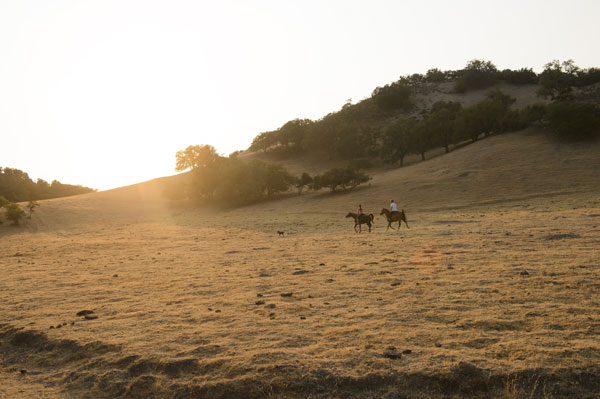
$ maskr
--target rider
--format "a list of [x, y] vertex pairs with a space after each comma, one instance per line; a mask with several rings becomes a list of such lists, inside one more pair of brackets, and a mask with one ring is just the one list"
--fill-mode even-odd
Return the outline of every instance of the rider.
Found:
[[395, 203], [393, 199], [392, 199], [390, 203], [391, 212], [390, 216], [394, 214], [394, 212], [398, 213], [398, 208], [396, 203]]
[[361, 204], [359, 204], [357, 211], [357, 217], [360, 218], [362, 214], [363, 216], [364, 214]]

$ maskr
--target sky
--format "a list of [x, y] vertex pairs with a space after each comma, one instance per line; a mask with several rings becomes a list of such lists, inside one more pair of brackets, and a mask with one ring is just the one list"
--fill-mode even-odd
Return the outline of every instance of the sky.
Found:
[[600, 0], [481, 1], [405, 1], [301, 0], [296, 1], [74, 0], [0, 0], [0, 166], [21, 169], [34, 179], [82, 185], [103, 190], [175, 174], [175, 153], [190, 145], [211, 144], [223, 155], [247, 148], [258, 133], [276, 129], [294, 118], [318, 119], [341, 108], [349, 98], [354, 103], [370, 96], [374, 88], [396, 81], [402, 75], [425, 72], [431, 68], [454, 70], [463, 68], [472, 59], [491, 60], [499, 69], [529, 67], [539, 73], [548, 61], [573, 59], [579, 67], [600, 67], [599, 22]]

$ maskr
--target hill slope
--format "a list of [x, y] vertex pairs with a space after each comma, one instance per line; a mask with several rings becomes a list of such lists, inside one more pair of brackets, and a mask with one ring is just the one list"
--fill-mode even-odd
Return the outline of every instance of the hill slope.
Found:
[[[155, 397], [298, 398], [489, 397], [593, 397], [599, 393], [600, 359], [597, 246], [600, 241], [600, 144], [558, 144], [537, 131], [526, 131], [487, 139], [426, 162], [377, 173], [369, 186], [343, 194], [309, 193], [228, 211], [209, 208], [175, 207], [159, 195], [169, 178], [104, 192], [42, 202], [38, 212], [20, 228], [0, 225], [0, 267], [5, 276], [0, 287], [0, 393], [26, 392], [32, 398], [47, 390], [48, 397], [103, 398]], [[411, 229], [386, 232], [384, 220], [377, 216], [373, 233], [356, 234], [345, 214], [360, 202], [368, 212], [378, 213], [393, 197], [407, 212]], [[76, 315], [88, 309], [96, 319]], [[276, 230], [286, 231], [285, 237], [277, 237]]]
[[[289, 195], [277, 200], [229, 211], [223, 214], [233, 218], [243, 214], [247, 218], [256, 212], [309, 213], [332, 213], [333, 219], [362, 203], [364, 208], [370, 212], [379, 211], [381, 207], [387, 207], [392, 197], [413, 216], [419, 212], [461, 208], [489, 203], [510, 203], [529, 198], [558, 196], [579, 193], [596, 193], [600, 184], [600, 143], [560, 143], [549, 138], [541, 131], [529, 129], [524, 131], [490, 138], [424, 162], [416, 162], [404, 168], [376, 169], [370, 185], [352, 191], [331, 194], [327, 191], [305, 192], [301, 196]], [[166, 184], [175, 180], [183, 181], [185, 176], [178, 175], [118, 189], [68, 198], [44, 201], [32, 221], [27, 223], [28, 228], [53, 230], [68, 225], [91, 227], [97, 221], [101, 223], [117, 224], [134, 221], [175, 219], [179, 215], [203, 215], [217, 211], [212, 208], [175, 209], [161, 194]], [[296, 169], [304, 165], [296, 163]]]

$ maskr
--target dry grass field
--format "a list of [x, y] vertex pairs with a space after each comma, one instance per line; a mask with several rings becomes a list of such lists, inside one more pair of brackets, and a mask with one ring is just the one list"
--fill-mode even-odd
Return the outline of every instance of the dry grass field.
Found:
[[[600, 143], [557, 143], [536, 130], [489, 138], [425, 162], [377, 172], [369, 185], [347, 193], [307, 193], [233, 210], [174, 205], [160, 198], [163, 179], [105, 192], [40, 202], [40, 208], [20, 227], [0, 225], [0, 398], [497, 398], [598, 398], [600, 388]], [[393, 197], [407, 213], [410, 229], [389, 232], [379, 212]], [[374, 231], [355, 234], [352, 221], [343, 217], [360, 203], [367, 212], [376, 214]]]

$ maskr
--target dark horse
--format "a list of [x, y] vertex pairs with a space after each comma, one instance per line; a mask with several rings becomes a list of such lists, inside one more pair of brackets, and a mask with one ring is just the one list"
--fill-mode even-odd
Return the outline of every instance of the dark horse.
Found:
[[[367, 214], [362, 214], [361, 213], [360, 218], [356, 213], [350, 212], [344, 217], [348, 218], [352, 217], [355, 221], [354, 230], [359, 233], [361, 232], [361, 225], [363, 224], [367, 224], [369, 228], [369, 232], [371, 232], [371, 225], [374, 224], [374, 216], [373, 214], [365, 215]], [[358, 229], [357, 231], [357, 227], [358, 225]]]
[[405, 223], [407, 228], [409, 228], [404, 210], [402, 210], [399, 212], [391, 212], [387, 209], [383, 208], [380, 213], [380, 215], [385, 215], [387, 219], [388, 223], [388, 226], [386, 230], [387, 232], [391, 226], [392, 229], [396, 229], [390, 225], [392, 224], [392, 223], [397, 221], [398, 223], [398, 228], [397, 230], [399, 231], [402, 221]]

